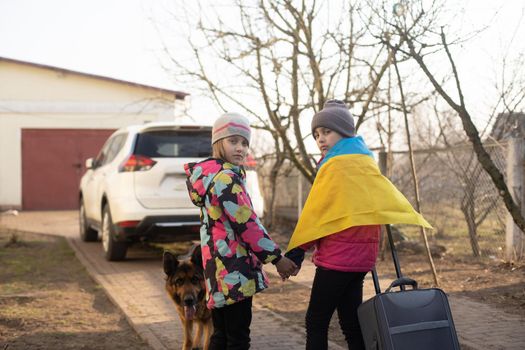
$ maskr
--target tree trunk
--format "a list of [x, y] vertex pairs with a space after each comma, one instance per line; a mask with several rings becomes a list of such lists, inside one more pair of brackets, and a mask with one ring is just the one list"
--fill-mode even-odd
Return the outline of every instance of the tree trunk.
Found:
[[468, 197], [461, 206], [461, 210], [464, 216], [467, 223], [470, 242], [471, 247], [472, 251], [474, 257], [480, 257], [480, 249], [478, 240], [477, 235], [477, 228], [475, 220], [475, 216], [474, 209], [471, 203], [469, 203]]
[[[383, 148], [383, 150], [379, 152], [378, 161], [380, 170], [382, 174], [390, 178], [388, 175], [388, 153], [386, 153]], [[385, 253], [387, 248], [386, 239], [386, 230], [384, 226], [385, 225], [381, 225], [380, 242], [380, 252], [379, 256], [381, 261], [385, 261]]]

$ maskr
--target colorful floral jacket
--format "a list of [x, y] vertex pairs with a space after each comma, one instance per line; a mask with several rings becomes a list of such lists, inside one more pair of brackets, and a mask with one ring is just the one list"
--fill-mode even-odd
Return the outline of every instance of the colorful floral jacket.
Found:
[[245, 186], [245, 173], [243, 168], [218, 159], [209, 158], [199, 163], [193, 163], [185, 164], [185, 170], [188, 177], [187, 183], [190, 197], [193, 203], [201, 208], [201, 218], [202, 224], [200, 232], [202, 254], [207, 295], [207, 305], [210, 309], [223, 307], [252, 296], [268, 287], [268, 280], [262, 269], [261, 263], [269, 263], [281, 256], [281, 251], [269, 236], [254, 211]]

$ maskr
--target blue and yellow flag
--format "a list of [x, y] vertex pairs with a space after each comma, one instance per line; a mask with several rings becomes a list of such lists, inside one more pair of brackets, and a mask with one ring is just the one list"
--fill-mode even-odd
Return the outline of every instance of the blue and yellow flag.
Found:
[[344, 138], [331, 148], [322, 161], [301, 215], [288, 245], [289, 250], [311, 241], [333, 234], [354, 226], [382, 224], [413, 224], [425, 227], [432, 228], [430, 224], [416, 211], [400, 191], [385, 177], [381, 173], [370, 151], [360, 136], [350, 138]]

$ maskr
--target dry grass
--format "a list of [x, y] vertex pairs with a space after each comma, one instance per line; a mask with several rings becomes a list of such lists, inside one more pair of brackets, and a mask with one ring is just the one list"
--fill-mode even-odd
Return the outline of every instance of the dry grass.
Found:
[[119, 348], [134, 349], [148, 349], [131, 328], [123, 316], [108, 299], [103, 291], [87, 274], [83, 266], [79, 263], [63, 238], [10, 231], [0, 229], [0, 322], [0, 349], [115, 349]]

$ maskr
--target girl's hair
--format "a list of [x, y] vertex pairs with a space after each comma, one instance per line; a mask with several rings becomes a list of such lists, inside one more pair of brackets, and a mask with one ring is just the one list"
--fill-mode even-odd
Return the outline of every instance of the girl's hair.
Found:
[[226, 154], [223, 143], [224, 143], [225, 139], [224, 138], [215, 142], [212, 146], [212, 157], [224, 160], [226, 160]]

